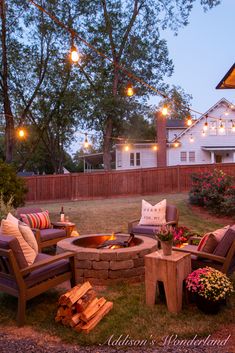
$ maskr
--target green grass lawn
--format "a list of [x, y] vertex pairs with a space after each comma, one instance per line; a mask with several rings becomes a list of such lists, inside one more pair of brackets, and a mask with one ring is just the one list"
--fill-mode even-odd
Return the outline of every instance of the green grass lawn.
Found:
[[[235, 300], [232, 296], [228, 305], [222, 309], [220, 313], [215, 316], [204, 315], [192, 304], [184, 304], [182, 312], [177, 315], [168, 312], [165, 304], [161, 302], [150, 308], [145, 305], [145, 294], [144, 283], [134, 285], [120, 285], [96, 288], [100, 296], [104, 295], [109, 300], [113, 301], [114, 307], [90, 334], [86, 335], [77, 333], [72, 330], [54, 322], [58, 297], [64, 289], [51, 290], [29, 301], [27, 305], [26, 324], [41, 332], [57, 336], [65, 341], [85, 345], [97, 345], [102, 344], [113, 334], [115, 339], [120, 335], [128, 335], [133, 339], [155, 339], [158, 343], [167, 335], [176, 334], [180, 337], [192, 337], [196, 334], [206, 336], [221, 328], [226, 324], [234, 323], [234, 308]], [[97, 233], [116, 231], [127, 231], [127, 222], [139, 217], [142, 197], [108, 199], [102, 200], [69, 202], [63, 203], [66, 215], [69, 215], [71, 221], [74, 221], [80, 234]], [[213, 230], [222, 225], [222, 220], [209, 217], [205, 219], [193, 212], [187, 203], [187, 194], [171, 194], [169, 195], [160, 195], [144, 196], [144, 199], [154, 204], [164, 198], [170, 203], [177, 205], [180, 215], [180, 225], [184, 225], [201, 234], [209, 230]], [[17, 306], [17, 300], [10, 296], [0, 293], [0, 326], [10, 326], [16, 324], [15, 317]], [[52, 220], [58, 220], [61, 203], [39, 205], [50, 211]]]

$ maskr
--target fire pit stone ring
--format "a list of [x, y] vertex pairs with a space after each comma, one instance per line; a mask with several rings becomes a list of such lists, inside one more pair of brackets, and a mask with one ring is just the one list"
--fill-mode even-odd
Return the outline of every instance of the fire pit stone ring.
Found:
[[[111, 238], [111, 234], [91, 234], [77, 237], [72, 237], [62, 240], [57, 243], [57, 253], [62, 253], [66, 251], [72, 251], [76, 253], [76, 261], [77, 275], [76, 282], [81, 283], [88, 281], [92, 284], [102, 285], [105, 284], [111, 284], [123, 282], [133, 283], [134, 282], [144, 282], [144, 257], [145, 255], [157, 250], [157, 246], [158, 244], [156, 240], [145, 236], [135, 236], [129, 247], [109, 249], [103, 248], [96, 249], [99, 245]], [[128, 234], [116, 234], [116, 238], [120, 241], [126, 242], [130, 235]]]

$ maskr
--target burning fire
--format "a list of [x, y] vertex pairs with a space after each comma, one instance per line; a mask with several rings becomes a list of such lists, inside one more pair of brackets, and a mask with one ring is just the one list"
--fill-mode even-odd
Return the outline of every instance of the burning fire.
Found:
[[116, 237], [114, 233], [113, 232], [109, 239], [110, 240], [116, 240]]

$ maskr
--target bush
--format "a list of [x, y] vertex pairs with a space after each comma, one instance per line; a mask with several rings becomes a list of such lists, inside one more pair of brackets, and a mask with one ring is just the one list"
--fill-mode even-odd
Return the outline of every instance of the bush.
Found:
[[15, 211], [13, 205], [13, 197], [9, 197], [11, 198], [9, 199], [6, 204], [3, 198], [3, 196], [1, 193], [0, 198], [0, 221], [6, 217], [9, 212], [13, 214], [15, 213]]
[[192, 187], [189, 193], [189, 202], [192, 204], [206, 207], [209, 210], [219, 215], [230, 215], [234, 214], [235, 210], [235, 188], [233, 185], [233, 177], [226, 175], [223, 171], [215, 169], [212, 173], [207, 172], [205, 173], [200, 173], [192, 174]]
[[0, 183], [0, 194], [2, 195], [2, 199], [5, 204], [8, 204], [11, 199], [12, 199], [12, 206], [15, 208], [24, 205], [25, 200], [25, 196], [27, 191], [26, 185], [23, 179], [17, 176], [15, 169], [11, 166], [1, 161], [0, 162], [0, 176], [1, 174]]

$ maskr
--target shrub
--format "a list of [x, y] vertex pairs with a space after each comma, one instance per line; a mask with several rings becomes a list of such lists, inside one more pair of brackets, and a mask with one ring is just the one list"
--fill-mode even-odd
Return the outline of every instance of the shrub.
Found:
[[5, 204], [8, 204], [9, 201], [12, 197], [12, 205], [15, 209], [19, 206], [24, 205], [25, 197], [27, 190], [25, 183], [23, 179], [17, 176], [15, 169], [11, 166], [1, 161], [0, 162], [0, 194], [2, 195], [2, 199]]
[[6, 217], [9, 212], [13, 214], [14, 214], [15, 211], [13, 205], [13, 195], [5, 204], [4, 198], [3, 200], [3, 196], [1, 193], [0, 198], [0, 222], [3, 218], [7, 218]]
[[189, 193], [189, 203], [205, 207], [209, 210], [217, 214], [226, 215], [230, 215], [234, 214], [235, 208], [235, 190], [233, 185], [233, 178], [230, 176], [225, 174], [223, 171], [215, 169], [212, 173], [207, 172], [203, 173], [192, 174], [192, 187]]

